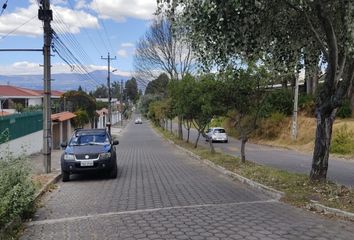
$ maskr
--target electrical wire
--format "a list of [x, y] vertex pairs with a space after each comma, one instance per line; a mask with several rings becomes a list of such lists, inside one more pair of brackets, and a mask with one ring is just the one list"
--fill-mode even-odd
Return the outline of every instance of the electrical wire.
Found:
[[2, 9], [0, 15], [1, 17], [3, 13], [7, 7], [8, 0], [5, 0], [7, 1], [3, 4]]
[[17, 27], [6, 34], [0, 37], [0, 40], [2, 40], [9, 36], [10, 35], [15, 32], [22, 27], [33, 20], [38, 16], [36, 14], [35, 16], [27, 20], [23, 23]]

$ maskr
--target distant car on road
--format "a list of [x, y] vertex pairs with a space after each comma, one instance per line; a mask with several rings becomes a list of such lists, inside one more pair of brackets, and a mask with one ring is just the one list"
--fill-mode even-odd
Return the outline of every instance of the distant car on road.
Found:
[[141, 118], [136, 118], [135, 120], [135, 124], [142, 124], [142, 122]]
[[212, 127], [214, 128], [209, 128], [206, 133], [206, 141], [212, 140], [210, 141], [214, 142], [223, 142], [227, 143], [228, 141], [228, 137], [226, 132], [224, 128], [218, 127]]
[[65, 150], [61, 157], [62, 180], [65, 182], [70, 180], [70, 174], [77, 173], [81, 173], [91, 171], [106, 171], [110, 178], [116, 178], [117, 176], [116, 147], [114, 146], [120, 143], [116, 140], [113, 141], [106, 129], [79, 129], [75, 130], [68, 144], [63, 142], [61, 145]]

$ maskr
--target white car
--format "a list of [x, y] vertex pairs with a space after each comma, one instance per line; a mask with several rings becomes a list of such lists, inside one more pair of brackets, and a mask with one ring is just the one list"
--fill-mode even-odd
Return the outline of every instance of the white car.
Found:
[[209, 128], [207, 132], [206, 131], [206, 136], [207, 136], [206, 140], [207, 142], [210, 138], [212, 142], [223, 142], [227, 143], [228, 141], [228, 137], [226, 132], [224, 128], [218, 127], [212, 127], [214, 128]]
[[142, 124], [142, 122], [141, 118], [136, 118], [135, 120], [135, 124]]

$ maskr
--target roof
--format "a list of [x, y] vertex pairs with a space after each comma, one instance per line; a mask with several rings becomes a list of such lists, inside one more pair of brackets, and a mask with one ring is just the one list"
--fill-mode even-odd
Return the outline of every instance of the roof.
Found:
[[65, 111], [67, 112], [62, 112], [54, 114], [51, 115], [51, 120], [53, 121], [62, 122], [73, 118], [77, 116], [73, 113], [69, 112]]
[[[8, 85], [0, 85], [0, 96], [11, 97], [42, 97], [43, 93], [43, 90], [36, 90], [24, 88]], [[64, 92], [53, 90], [52, 89], [51, 93], [53, 97], [60, 97]]]
[[108, 110], [105, 108], [103, 108], [99, 110], [96, 110], [96, 113], [100, 115], [100, 116], [105, 115], [109, 114], [108, 113]]
[[13, 114], [11, 113], [4, 111], [0, 111], [0, 116], [5, 116]]

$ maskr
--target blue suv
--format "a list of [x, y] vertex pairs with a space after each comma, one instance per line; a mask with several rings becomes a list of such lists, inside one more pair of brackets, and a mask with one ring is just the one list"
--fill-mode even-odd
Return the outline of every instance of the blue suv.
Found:
[[77, 173], [81, 173], [91, 171], [105, 171], [110, 178], [116, 178], [118, 170], [117, 168], [116, 153], [116, 146], [120, 143], [116, 140], [113, 141], [109, 133], [104, 129], [78, 129], [74, 131], [69, 143], [62, 143], [61, 145], [65, 150], [61, 157], [62, 180], [65, 182], [70, 180], [70, 174]]

